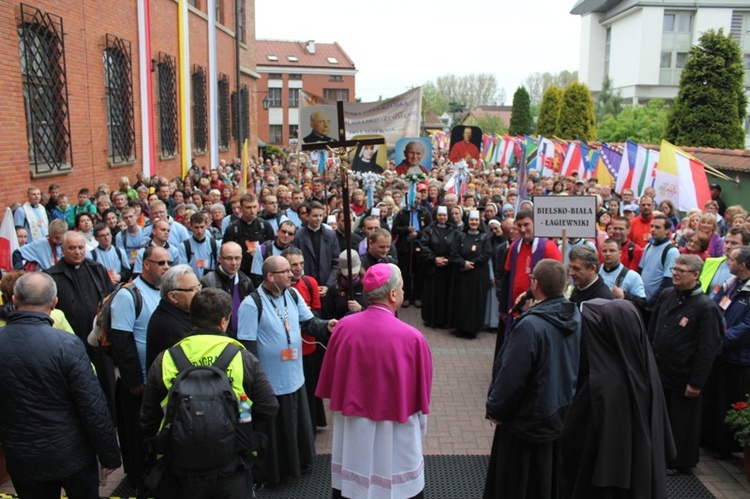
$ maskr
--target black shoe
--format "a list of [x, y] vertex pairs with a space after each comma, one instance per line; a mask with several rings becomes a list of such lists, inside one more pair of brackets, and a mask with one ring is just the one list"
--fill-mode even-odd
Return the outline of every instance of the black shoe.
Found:
[[421, 308], [422, 304], [421, 300], [417, 299], [413, 301], [415, 308]]
[[667, 468], [666, 472], [667, 476], [671, 476], [686, 475], [693, 473], [692, 472], [690, 468], [685, 468], [679, 467], [681, 468]]
[[410, 301], [405, 299], [402, 304], [401, 308], [408, 308], [410, 305]]

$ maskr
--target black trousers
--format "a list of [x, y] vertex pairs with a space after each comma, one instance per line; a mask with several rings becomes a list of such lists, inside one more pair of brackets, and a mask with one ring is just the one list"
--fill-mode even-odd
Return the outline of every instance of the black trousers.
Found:
[[69, 499], [99, 499], [99, 481], [98, 466], [95, 460], [90, 464], [86, 465], [83, 469], [71, 475], [56, 480], [44, 481], [22, 480], [12, 477], [14, 487], [20, 499], [60, 499], [62, 488]]
[[206, 478], [196, 477], [177, 477], [167, 472], [164, 478], [164, 482], [160, 485], [159, 490], [153, 493], [156, 499], [245, 499], [254, 498], [253, 482], [252, 473], [248, 470], [229, 475], [224, 475]]
[[121, 449], [124, 470], [132, 484], [139, 486], [144, 474], [146, 455], [142, 431], [139, 420], [142, 395], [131, 395], [119, 378], [116, 384], [116, 416], [118, 437]]

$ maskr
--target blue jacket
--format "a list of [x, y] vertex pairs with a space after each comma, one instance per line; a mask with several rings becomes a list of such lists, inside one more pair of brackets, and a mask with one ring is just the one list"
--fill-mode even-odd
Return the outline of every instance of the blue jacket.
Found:
[[[723, 309], [723, 318], [725, 330], [721, 343], [719, 358], [728, 363], [737, 365], [750, 366], [750, 281], [746, 282], [737, 293], [734, 289], [737, 278], [733, 276], [722, 285], [712, 300]], [[723, 298], [728, 295], [733, 297], [725, 310], [722, 306]]]
[[573, 400], [579, 366], [581, 335], [581, 321], [579, 309], [565, 298], [559, 297], [542, 301], [528, 310], [516, 320], [505, 341], [498, 356], [486, 406], [488, 417], [500, 422], [519, 439], [538, 444], [549, 443], [557, 439], [561, 433], [567, 412]]
[[98, 458], [105, 468], [118, 468], [121, 462], [112, 416], [81, 339], [76, 336], [53, 328], [51, 317], [41, 313], [25, 311], [12, 312], [6, 326], [0, 330], [0, 439], [7, 456], [9, 473], [14, 479], [41, 481], [56, 480], [78, 472]]

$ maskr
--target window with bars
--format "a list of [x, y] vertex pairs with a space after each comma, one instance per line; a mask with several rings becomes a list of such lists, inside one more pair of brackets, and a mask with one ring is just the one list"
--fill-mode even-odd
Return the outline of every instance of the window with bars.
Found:
[[343, 80], [343, 75], [329, 75], [329, 81], [342, 82]]
[[[233, 132], [233, 136], [240, 142], [249, 137], [250, 114], [249, 111], [249, 91], [247, 86], [243, 85], [240, 92], [239, 102], [238, 103], [237, 92], [232, 92], [232, 110]], [[239, 124], [242, 123], [242, 137], [239, 136]]]
[[249, 90], [247, 85], [242, 85], [240, 93], [240, 102], [241, 106], [240, 111], [242, 123], [243, 136], [242, 139], [249, 139], [250, 135], [250, 118], [249, 95]]
[[289, 107], [291, 108], [295, 108], [299, 107], [299, 103], [300, 89], [298, 88], [289, 88]]
[[268, 88], [268, 101], [269, 107], [282, 107], [282, 88]]
[[221, 151], [225, 151], [229, 150], [230, 144], [230, 129], [231, 125], [230, 114], [230, 103], [229, 80], [227, 75], [223, 74], [219, 76], [218, 87], [219, 122], [219, 148]]
[[160, 147], [162, 156], [169, 157], [176, 156], [178, 152], [177, 105], [176, 80], [176, 58], [160, 52], [157, 66], [158, 70], [159, 104]]
[[73, 166], [65, 57], [62, 18], [21, 3], [19, 24], [17, 30], [27, 129], [28, 147], [32, 177], [71, 171]]
[[192, 106], [193, 110], [192, 117], [194, 148], [195, 152], [204, 154], [207, 150], [208, 137], [207, 126], [207, 91], [206, 87], [207, 83], [206, 72], [205, 68], [201, 66], [195, 65], [191, 74], [192, 90]]
[[349, 102], [349, 89], [323, 89], [323, 99], [331, 101], [338, 101]]
[[269, 143], [278, 144], [282, 143], [283, 139], [283, 125], [269, 125]]
[[235, 140], [239, 140], [239, 116], [238, 95], [236, 91], [231, 94], [232, 135]]
[[215, 19], [218, 23], [223, 25], [224, 23], [224, 9], [223, 0], [214, 0], [215, 15]]
[[132, 54], [130, 42], [107, 33], [106, 38], [106, 48], [103, 53], [108, 129], [108, 154], [112, 164], [131, 162], [135, 159], [135, 134], [132, 71]]
[[234, 0], [239, 3], [239, 15], [236, 21], [237, 26], [236, 27], [239, 37], [240, 42], [245, 42], [245, 24], [244, 20], [245, 12], [245, 0]]

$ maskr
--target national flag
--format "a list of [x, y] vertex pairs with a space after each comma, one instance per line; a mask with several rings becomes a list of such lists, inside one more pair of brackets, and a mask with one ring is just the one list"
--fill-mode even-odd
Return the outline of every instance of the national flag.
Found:
[[638, 172], [638, 162], [642, 160], [642, 168], [637, 178], [637, 185], [633, 185], [634, 194], [638, 197], [642, 196], [647, 187], [653, 186], [656, 163], [658, 163], [659, 157], [659, 152], [639, 146], [639, 153], [636, 158], [636, 172]]
[[539, 136], [538, 149], [538, 159], [537, 164], [540, 177], [543, 177], [552, 174], [554, 170], [555, 148], [555, 143], [550, 139]]
[[591, 148], [588, 153], [584, 162], [585, 168], [582, 178], [579, 173], [579, 178], [589, 179], [594, 177], [594, 173], [600, 156], [599, 149]]
[[679, 211], [686, 212], [694, 208], [701, 208], [711, 199], [709, 186], [704, 167], [697, 159], [663, 139], [661, 145], [660, 157], [657, 167], [655, 184], [656, 196], [656, 204], [668, 198], [672, 201]]
[[624, 149], [617, 176], [617, 181], [615, 189], [616, 193], [621, 194], [623, 189], [630, 189], [632, 185], [634, 172], [636, 155], [637, 155], [638, 144], [627, 139]]
[[482, 150], [484, 153], [484, 159], [485, 163], [489, 163], [492, 157], [495, 146], [495, 137], [488, 135], [483, 135], [483, 143]]
[[18, 240], [17, 239], [12, 211], [7, 207], [2, 223], [0, 226], [0, 267], [3, 271], [8, 272], [13, 270], [12, 259], [12, 255], [15, 250], [19, 248]]
[[524, 163], [527, 169], [534, 168], [538, 170], [537, 164], [538, 144], [536, 140], [529, 136], [525, 136], [524, 141]]
[[591, 149], [586, 145], [579, 143], [578, 146], [580, 150], [581, 157], [581, 161], [579, 165], [578, 174], [579, 179], [587, 178], [586, 173], [589, 168], [589, 164], [590, 153]]
[[566, 154], [566, 145], [558, 140], [554, 141], [555, 152], [553, 164], [553, 171], [555, 175], [560, 174], [564, 161]]
[[610, 185], [615, 179], [619, 171], [622, 158], [622, 154], [607, 144], [603, 142], [601, 149], [600, 165], [597, 169], [596, 175], [600, 185]]
[[583, 160], [580, 147], [577, 142], [570, 142], [562, 166], [562, 172], [563, 176], [568, 177], [572, 176], [574, 172], [577, 173], [582, 169], [582, 162]]

